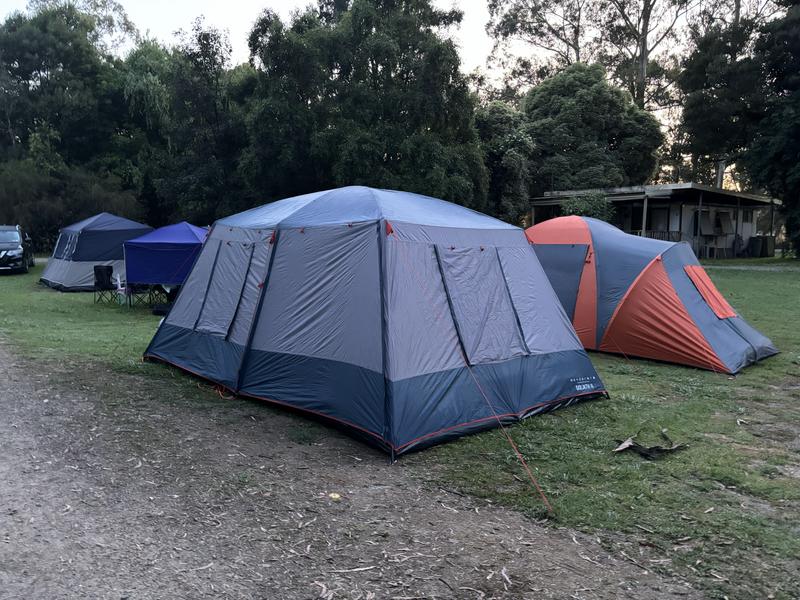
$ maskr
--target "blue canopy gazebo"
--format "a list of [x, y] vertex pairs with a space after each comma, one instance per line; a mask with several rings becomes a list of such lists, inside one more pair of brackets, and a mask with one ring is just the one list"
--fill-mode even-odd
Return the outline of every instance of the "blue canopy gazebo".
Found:
[[182, 284], [192, 267], [208, 232], [205, 228], [197, 227], [186, 222], [182, 222], [177, 224], [166, 226], [125, 242], [124, 247], [126, 278], [126, 284], [158, 285], [173, 286]]

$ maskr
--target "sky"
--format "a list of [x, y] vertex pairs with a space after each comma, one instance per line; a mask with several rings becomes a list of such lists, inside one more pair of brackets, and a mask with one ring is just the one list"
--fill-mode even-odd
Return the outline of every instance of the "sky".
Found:
[[[248, 60], [247, 35], [252, 24], [263, 9], [268, 7], [276, 11], [286, 20], [294, 10], [312, 4], [311, 0], [119, 0], [140, 31], [167, 43], [174, 42], [174, 32], [180, 29], [189, 29], [195, 17], [204, 15], [207, 22], [221, 29], [228, 30], [233, 51], [233, 59], [236, 64]], [[464, 12], [464, 18], [459, 28], [451, 30], [450, 34], [460, 49], [463, 72], [470, 72], [479, 67], [483, 67], [492, 49], [492, 42], [485, 32], [485, 26], [488, 19], [487, 0], [433, 0], [438, 7], [447, 9], [456, 6]], [[13, 11], [25, 9], [28, 0], [0, 0], [0, 15], [4, 18]]]

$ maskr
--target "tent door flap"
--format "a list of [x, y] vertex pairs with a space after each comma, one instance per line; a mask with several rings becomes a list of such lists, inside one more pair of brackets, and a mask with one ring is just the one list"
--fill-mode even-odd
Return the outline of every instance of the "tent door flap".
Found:
[[452, 315], [467, 359], [470, 365], [502, 361], [514, 357], [528, 354], [497, 254], [493, 248], [451, 248], [436, 246], [436, 252], [442, 276], [450, 303]]
[[196, 326], [196, 330], [224, 337], [228, 334], [229, 329], [235, 315], [247, 276], [254, 249], [254, 243], [222, 241], [213, 271], [204, 304]]

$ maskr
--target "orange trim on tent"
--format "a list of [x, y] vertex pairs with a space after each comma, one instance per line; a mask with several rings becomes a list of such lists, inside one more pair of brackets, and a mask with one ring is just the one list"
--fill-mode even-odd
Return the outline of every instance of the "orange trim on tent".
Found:
[[591, 235], [588, 226], [582, 217], [572, 215], [549, 220], [528, 228], [525, 232], [529, 242], [536, 244], [587, 244], [591, 246], [592, 242]]
[[723, 364], [690, 316], [670, 281], [659, 255], [638, 276], [618, 305], [609, 323], [599, 349], [603, 351], [693, 366], [726, 373], [730, 370]]
[[619, 311], [632, 291], [654, 263], [662, 261], [662, 257], [660, 253], [652, 259], [637, 276], [621, 298], [614, 310], [606, 328], [606, 332], [601, 340], [601, 348], [605, 341], [606, 335], [611, 328]]
[[584, 347], [588, 349], [597, 349], [597, 292], [596, 271], [593, 248], [590, 244], [579, 284], [573, 319], [573, 325], [580, 340]]
[[597, 349], [597, 294], [596, 271], [592, 238], [588, 223], [580, 216], [567, 216], [543, 222], [527, 229], [526, 236], [531, 243], [538, 244], [583, 244], [588, 245], [587, 256], [579, 283], [573, 319], [573, 326], [584, 348], [591, 349]]
[[723, 319], [737, 316], [736, 312], [717, 289], [702, 266], [698, 265], [688, 265], [683, 268], [703, 298], [718, 318]]

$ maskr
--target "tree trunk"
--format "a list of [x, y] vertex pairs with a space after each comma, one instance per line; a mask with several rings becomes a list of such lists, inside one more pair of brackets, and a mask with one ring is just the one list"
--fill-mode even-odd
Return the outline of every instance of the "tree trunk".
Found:
[[645, 108], [645, 102], [647, 75], [647, 69], [650, 51], [648, 41], [648, 37], [650, 26], [650, 21], [653, 5], [658, 0], [645, 0], [642, 9], [641, 26], [639, 32], [637, 64], [635, 91], [634, 101], [641, 108]]

